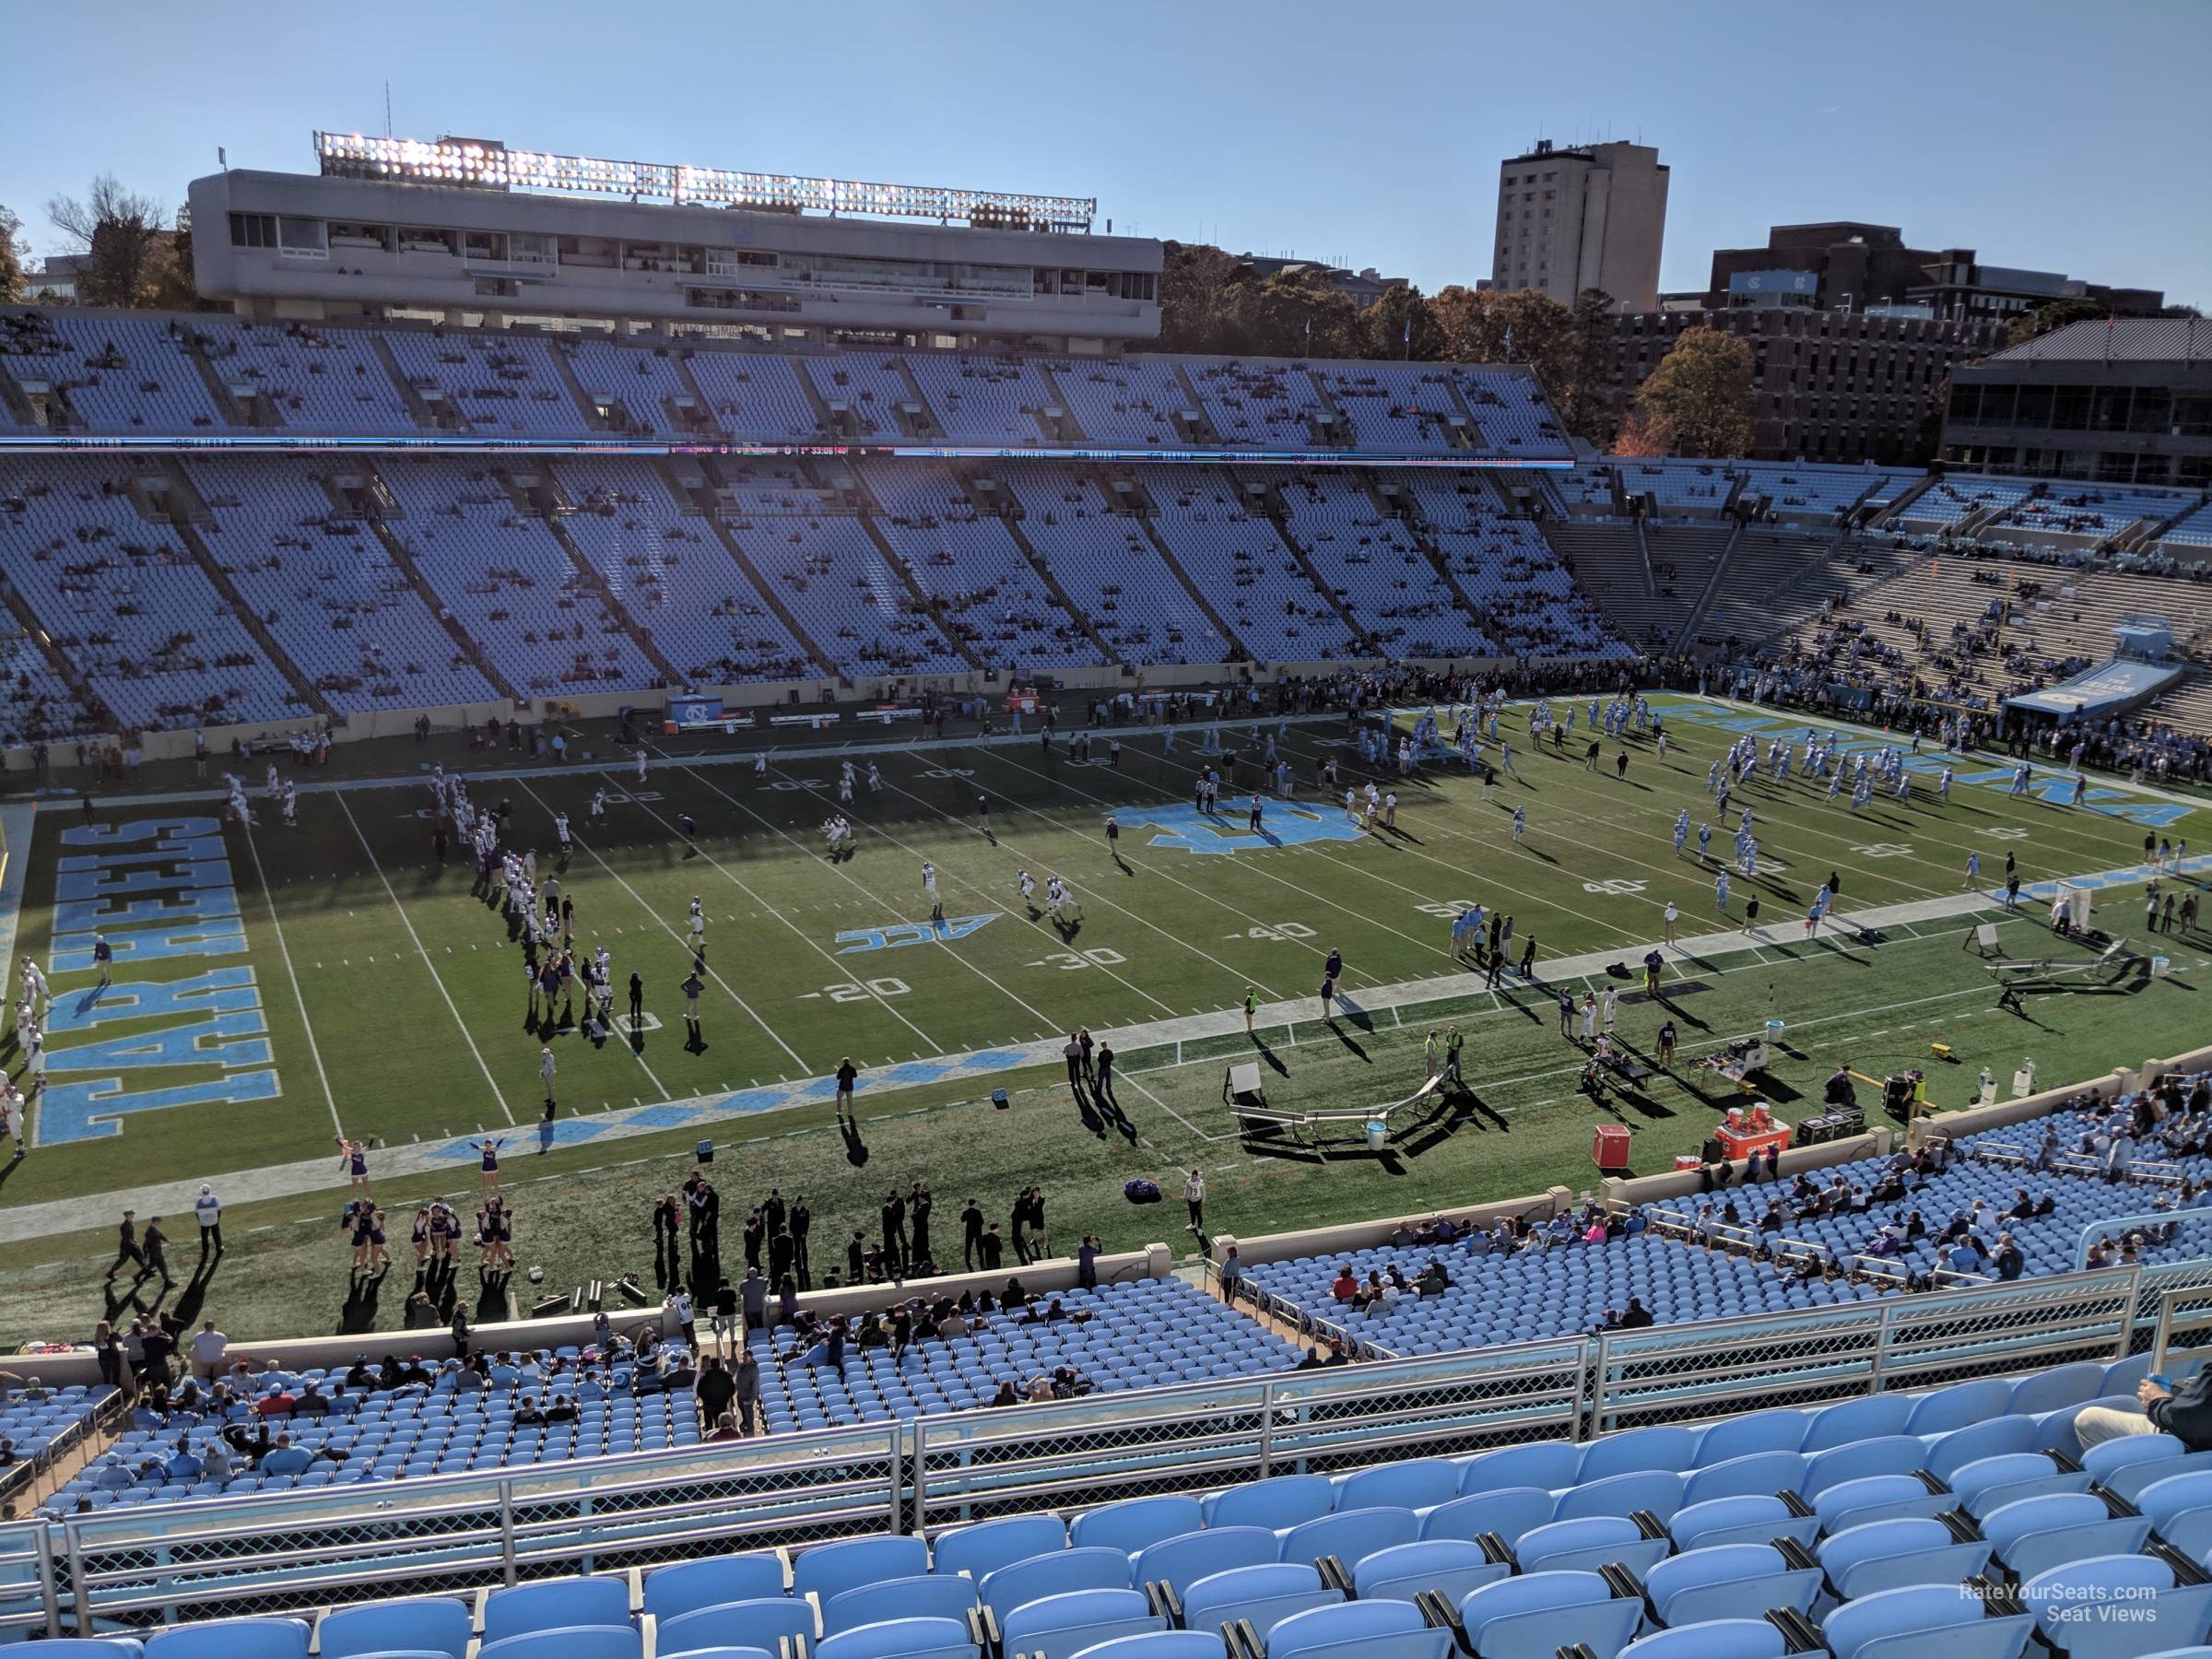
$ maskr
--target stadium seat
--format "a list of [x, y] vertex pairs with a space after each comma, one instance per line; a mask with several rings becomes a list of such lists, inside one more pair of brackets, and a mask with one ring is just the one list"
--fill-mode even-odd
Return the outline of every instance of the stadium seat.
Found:
[[65, 1638], [43, 1641], [37, 1645], [41, 1659], [139, 1659], [145, 1649], [137, 1638], [110, 1637], [106, 1638]]
[[1785, 1536], [1808, 1548], [1821, 1529], [1818, 1516], [1798, 1516], [1778, 1496], [1743, 1495], [1684, 1506], [1669, 1521], [1669, 1533], [1678, 1551], [1724, 1543], [1765, 1543]]
[[2041, 1371], [2024, 1378], [2015, 1385], [2007, 1408], [2008, 1413], [2036, 1415], [2082, 1404], [2104, 1392], [2104, 1367], [2088, 1361]]
[[792, 1594], [812, 1596], [821, 1606], [843, 1591], [887, 1580], [924, 1575], [929, 1570], [928, 1548], [923, 1538], [911, 1536], [879, 1536], [840, 1541], [807, 1549], [796, 1558], [792, 1571]]
[[1410, 1509], [1372, 1508], [1340, 1512], [1300, 1524], [1287, 1531], [1280, 1546], [1280, 1559], [1290, 1562], [1317, 1562], [1324, 1557], [1334, 1557], [1348, 1564], [1377, 1551], [1418, 1540], [1421, 1523]]
[[1005, 1653], [1039, 1655], [1043, 1659], [1068, 1659], [1077, 1652], [1120, 1637], [1167, 1630], [1167, 1618], [1152, 1610], [1147, 1597], [1141, 1591], [1127, 1588], [1078, 1590], [1038, 1598], [1011, 1609], [998, 1619]]
[[1984, 1600], [1959, 1586], [1919, 1586], [1884, 1591], [1840, 1606], [1827, 1614], [1819, 1628], [1832, 1659], [1918, 1659], [1937, 1652], [1946, 1659], [2019, 1659], [2036, 1626], [2032, 1615], [1986, 1618]]
[[1194, 1581], [1239, 1567], [1277, 1563], [1279, 1559], [1279, 1540], [1272, 1531], [1257, 1526], [1212, 1527], [1147, 1546], [1136, 1558], [1132, 1581], [1139, 1588], [1157, 1583], [1167, 1583], [1180, 1596]]
[[1308, 1564], [1277, 1563], [1236, 1568], [1195, 1580], [1181, 1594], [1183, 1626], [1189, 1630], [1215, 1630], [1227, 1623], [1246, 1620], [1264, 1640], [1277, 1621], [1306, 1609], [1337, 1604], [1344, 1599], [1342, 1592], [1324, 1584], [1316, 1570]]
[[1669, 1553], [1668, 1538], [1646, 1538], [1636, 1523], [1623, 1516], [1599, 1515], [1552, 1522], [1524, 1534], [1512, 1546], [1519, 1571], [1524, 1573], [1565, 1570], [1594, 1570], [1618, 1563], [1640, 1576]]
[[1654, 1471], [1613, 1476], [1583, 1485], [1578, 1485], [1560, 1494], [1554, 1511], [1554, 1519], [1566, 1520], [1596, 1515], [1627, 1515], [1646, 1510], [1664, 1522], [1681, 1506], [1685, 1477], [1678, 1474]]
[[777, 1596], [752, 1599], [690, 1610], [658, 1621], [656, 1631], [656, 1653], [675, 1646], [685, 1648], [732, 1645], [765, 1648], [773, 1653], [779, 1641], [804, 1639], [811, 1642], [818, 1633], [815, 1608], [804, 1599]]
[[1464, 1599], [1457, 1609], [1468, 1650], [1477, 1659], [1551, 1659], [1559, 1648], [1578, 1642], [1586, 1644], [1602, 1659], [1611, 1659], [1636, 1630], [1642, 1618], [1641, 1602], [1613, 1599], [1606, 1579], [1594, 1571], [1559, 1571], [1519, 1575], [1477, 1588]]
[[1935, 1516], [1957, 1505], [1954, 1494], [1934, 1492], [1921, 1480], [1909, 1475], [1883, 1475], [1841, 1482], [1811, 1500], [1823, 1532], [1830, 1534], [1872, 1522], [1900, 1516]]
[[1813, 1415], [1798, 1449], [1810, 1455], [1864, 1441], [1903, 1433], [1914, 1407], [1912, 1398], [1900, 1394], [1883, 1394], [1850, 1400], [1822, 1408]]
[[1345, 1477], [1338, 1488], [1336, 1507], [1340, 1512], [1368, 1508], [1394, 1508], [1427, 1510], [1452, 1500], [1459, 1495], [1462, 1468], [1446, 1459], [1418, 1459], [1357, 1471]]
[[934, 1617], [902, 1617], [853, 1628], [828, 1637], [812, 1650], [818, 1659], [968, 1659], [976, 1653], [971, 1632], [963, 1621]]
[[1481, 1453], [1468, 1460], [1463, 1469], [1460, 1490], [1464, 1497], [1510, 1488], [1538, 1488], [1555, 1491], [1576, 1483], [1584, 1450], [1580, 1445], [1556, 1441], [1513, 1446]]
[[246, 1618], [173, 1626], [146, 1639], [146, 1659], [308, 1659], [310, 1630], [306, 1620], [288, 1618]]
[[1767, 1452], [1801, 1452], [1807, 1430], [1806, 1415], [1794, 1409], [1773, 1408], [1723, 1419], [1707, 1427], [1699, 1447], [1696, 1464], [1700, 1469], [1738, 1457]]
[[1670, 1626], [1724, 1619], [1748, 1608], [1769, 1609], [1786, 1606], [1807, 1613], [1820, 1589], [1821, 1572], [1813, 1569], [1792, 1569], [1780, 1550], [1768, 1544], [1740, 1543], [1712, 1546], [1690, 1550], [1654, 1564], [1644, 1578], [1645, 1594], [1659, 1622]]
[[[2178, 1586], [2171, 1566], [2156, 1557], [2132, 1554], [2091, 1558], [2055, 1567], [2023, 1583], [2018, 1593], [2046, 1640], [2072, 1659], [2126, 1659], [2159, 1648], [2202, 1642], [2212, 1630], [2212, 1583]], [[2096, 1617], [2100, 1607], [2124, 1607], [2128, 1619]]]
[[777, 1655], [764, 1649], [733, 1646], [720, 1646], [710, 1648], [685, 1649], [681, 1653], [671, 1653], [664, 1650], [656, 1650], [656, 1659], [777, 1659]]
[[477, 1659], [641, 1659], [643, 1650], [640, 1631], [628, 1627], [589, 1626], [544, 1629], [482, 1643], [477, 1650]]
[[2129, 1437], [2100, 1443], [2081, 1454], [2079, 1461], [2094, 1485], [2133, 1503], [2150, 1484], [2201, 1468], [2212, 1468], [2212, 1452], [2190, 1453], [2172, 1436], [2159, 1434]]
[[1208, 1528], [1256, 1525], [1282, 1531], [1332, 1512], [1335, 1506], [1335, 1488], [1326, 1477], [1313, 1475], [1290, 1475], [1250, 1482], [1212, 1495], [1202, 1501]]
[[629, 1585], [620, 1576], [606, 1575], [540, 1581], [493, 1591], [484, 1601], [481, 1639], [486, 1645], [513, 1637], [545, 1630], [626, 1626], [629, 1623]]
[[1848, 1481], [1877, 1476], [1912, 1474], [1924, 1466], [1928, 1450], [1919, 1440], [1906, 1435], [1875, 1436], [1807, 1456], [1800, 1494], [1811, 1500], [1830, 1487]]
[[1950, 1483], [1959, 1506], [1978, 1519], [2006, 1503], [2044, 1492], [2086, 1491], [2092, 1478], [2088, 1473], [2059, 1469], [2046, 1454], [2022, 1452], [1979, 1459], [1957, 1470]]
[[1958, 1583], [1983, 1571], [1993, 1551], [1988, 1542], [1959, 1542], [1941, 1522], [1925, 1517], [1897, 1517], [1845, 1529], [1823, 1538], [1816, 1552], [1830, 1586], [1841, 1599], [1850, 1600], [1882, 1590], [1914, 1585]]
[[1175, 1495], [1132, 1499], [1077, 1515], [1069, 1529], [1071, 1545], [1077, 1547], [1104, 1547], [1132, 1557], [1149, 1545], [1200, 1529], [1205, 1524], [1202, 1507], [1195, 1499]]
[[1072, 1659], [1226, 1659], [1224, 1640], [1217, 1633], [1184, 1630], [1170, 1630], [1161, 1632], [1117, 1638], [1077, 1652]]
[[1354, 1602], [1297, 1613], [1278, 1622], [1265, 1639], [1265, 1659], [1354, 1659], [1364, 1653], [1377, 1659], [1445, 1659], [1454, 1646], [1449, 1630], [1429, 1627], [1422, 1614], [1408, 1601]]
[[2006, 1416], [2012, 1385], [1999, 1379], [1983, 1377], [1931, 1391], [1914, 1402], [1902, 1431], [1924, 1438], [1943, 1434]]
[[1702, 1438], [1697, 1430], [1680, 1427], [1665, 1426], [1639, 1429], [1602, 1436], [1586, 1444], [1576, 1479], [1579, 1485], [1613, 1476], [1651, 1471], [1678, 1472], [1691, 1467]]
[[821, 1629], [824, 1639], [864, 1626], [909, 1617], [942, 1618], [963, 1622], [978, 1604], [975, 1583], [962, 1576], [939, 1574], [890, 1580], [845, 1591], [832, 1597], [821, 1609]]
[[1697, 1468], [1688, 1476], [1683, 1491], [1684, 1507], [1690, 1507], [1708, 1500], [1733, 1496], [1771, 1495], [1785, 1489], [1803, 1490], [1808, 1460], [1796, 1452], [1771, 1451], [1750, 1453]]
[[316, 1629], [316, 1649], [322, 1659], [357, 1659], [372, 1653], [405, 1650], [441, 1653], [452, 1659], [465, 1659], [473, 1636], [471, 1609], [460, 1600], [447, 1597], [421, 1597], [341, 1608], [325, 1615]]
[[643, 1574], [642, 1606], [645, 1614], [662, 1621], [704, 1607], [782, 1594], [784, 1569], [776, 1556], [762, 1552], [718, 1557], [653, 1568]]
[[1928, 1445], [1923, 1467], [1947, 1482], [1961, 1468], [1979, 1458], [2035, 1450], [2037, 1419], [2024, 1415], [1997, 1417], [1939, 1435]]
[[2110, 1554], [2132, 1554], [2140, 1550], [2154, 1524], [2149, 1514], [2114, 1516], [2098, 1495], [2085, 1492], [2044, 1494], [2022, 1499], [1997, 1508], [1983, 1518], [1979, 1525], [1995, 1558], [2020, 1581], [2072, 1560]]
[[1492, 1562], [1479, 1544], [1457, 1539], [1430, 1539], [1381, 1550], [1353, 1564], [1355, 1595], [1362, 1601], [1387, 1599], [1410, 1600], [1422, 1590], [1434, 1590], [1454, 1606], [1475, 1588], [1511, 1574], [1510, 1563]]
[[1429, 1539], [1446, 1538], [1472, 1541], [1491, 1531], [1509, 1540], [1552, 1519], [1557, 1502], [1550, 1491], [1531, 1487], [1503, 1488], [1464, 1497], [1432, 1510], [1423, 1520], [1422, 1536]]
[[938, 1535], [932, 1549], [933, 1571], [938, 1573], [961, 1573], [979, 1581], [991, 1571], [1037, 1555], [1066, 1548], [1068, 1541], [1065, 1526], [1055, 1517], [1041, 1515], [993, 1520], [956, 1528]]
[[1118, 1549], [1093, 1546], [1073, 1547], [1007, 1565], [984, 1575], [975, 1589], [982, 1605], [990, 1608], [1002, 1626], [1012, 1609], [1044, 1598], [1095, 1590], [1118, 1590], [1131, 1587], [1131, 1558]]
[[1620, 1651], [1619, 1659], [1783, 1659], [1787, 1643], [1779, 1628], [1760, 1618], [1723, 1618], [1664, 1630], [1634, 1640]]
[[2144, 1487], [2136, 1501], [2138, 1509], [2152, 1521], [2161, 1539], [2193, 1559], [2202, 1560], [2212, 1548], [2212, 1469], [2201, 1469], [2172, 1476]]

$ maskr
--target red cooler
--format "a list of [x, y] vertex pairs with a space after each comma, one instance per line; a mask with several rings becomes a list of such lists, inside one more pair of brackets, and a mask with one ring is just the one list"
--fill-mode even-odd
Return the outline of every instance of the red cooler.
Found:
[[1593, 1152], [1594, 1160], [1600, 1171], [1624, 1171], [1630, 1168], [1630, 1130], [1626, 1126], [1609, 1124], [1597, 1127], [1594, 1132]]

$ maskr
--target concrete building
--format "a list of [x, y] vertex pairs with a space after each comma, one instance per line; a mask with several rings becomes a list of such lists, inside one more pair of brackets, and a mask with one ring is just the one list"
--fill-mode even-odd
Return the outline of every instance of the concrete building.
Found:
[[1851, 221], [1772, 226], [1765, 247], [1716, 250], [1705, 304], [1713, 310], [1802, 307], [1828, 311], [1875, 311], [1880, 315], [2008, 321], [2060, 299], [2088, 297], [2124, 312], [2155, 312], [2164, 301], [2160, 291], [2110, 287], [2055, 273], [1982, 265], [1972, 249], [1918, 249], [1906, 246], [1900, 228]]
[[[798, 181], [514, 152], [477, 140], [363, 140], [320, 134], [321, 174], [230, 171], [192, 183], [194, 279], [201, 295], [255, 319], [406, 318], [464, 325], [665, 330], [788, 340], [937, 347], [1032, 345], [1085, 353], [1158, 337], [1159, 241], [1089, 233], [1087, 201]], [[820, 187], [767, 206], [747, 192], [774, 193], [779, 185]], [[730, 181], [718, 200], [700, 180]]]
[[2021, 476], [2200, 488], [2212, 487], [2212, 319], [2124, 318], [2073, 324], [1955, 372], [1944, 429], [1942, 458], [1954, 468]]
[[1606, 385], [1611, 431], [1617, 432], [1633, 405], [1635, 394], [1685, 329], [1710, 324], [1747, 341], [1754, 354], [1754, 438], [1745, 459], [1919, 464], [1934, 454], [1941, 415], [1940, 392], [1956, 367], [1992, 349], [2003, 334], [1996, 323], [1877, 316], [1774, 305], [1701, 312], [1664, 312], [1617, 316], [1608, 355]]
[[1535, 290], [1570, 306], [1584, 289], [1601, 288], [1626, 312], [1655, 312], [1669, 174], [1655, 147], [1628, 143], [1607, 143], [1562, 148], [1540, 140], [1533, 150], [1500, 163], [1493, 273], [1486, 287]]

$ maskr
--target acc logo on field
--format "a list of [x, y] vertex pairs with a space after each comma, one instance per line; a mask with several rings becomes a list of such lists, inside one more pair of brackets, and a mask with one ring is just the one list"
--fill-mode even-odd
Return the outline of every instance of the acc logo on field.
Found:
[[1620, 896], [1628, 896], [1642, 892], [1648, 885], [1645, 881], [1615, 878], [1600, 882], [1585, 882], [1582, 884], [1585, 892]]
[[1877, 859], [1908, 856], [1912, 854], [1913, 849], [1911, 843], [1877, 842], [1853, 846], [1849, 850], [1865, 857]]
[[994, 920], [1000, 912], [990, 913], [930, 922], [894, 924], [878, 927], [842, 931], [835, 935], [835, 942], [841, 946], [840, 955], [963, 938]]
[[1231, 853], [1274, 847], [1363, 840], [1366, 832], [1339, 811], [1319, 812], [1301, 806], [1271, 806], [1266, 809], [1261, 832], [1245, 829], [1243, 818], [1201, 813], [1195, 806], [1185, 805], [1116, 810], [1113, 816], [1126, 828], [1156, 830], [1147, 845], [1209, 854]]

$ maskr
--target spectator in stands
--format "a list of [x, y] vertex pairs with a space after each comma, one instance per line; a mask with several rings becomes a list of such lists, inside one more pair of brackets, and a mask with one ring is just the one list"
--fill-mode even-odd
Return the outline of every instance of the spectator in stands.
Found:
[[735, 1394], [735, 1381], [719, 1355], [708, 1355], [703, 1361], [695, 1389], [695, 1397], [702, 1430], [711, 1430], [729, 1418]]
[[2080, 1450], [2084, 1450], [2113, 1439], [2160, 1432], [2171, 1434], [2192, 1452], [2212, 1450], [2212, 1368], [2205, 1368], [2172, 1388], [2147, 1378], [2136, 1391], [2143, 1408], [2140, 1413], [2097, 1406], [2083, 1408], [2075, 1418], [2074, 1429]]

